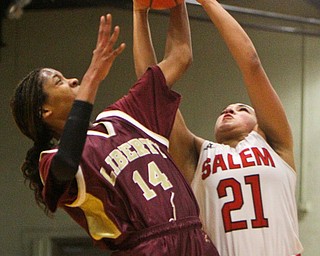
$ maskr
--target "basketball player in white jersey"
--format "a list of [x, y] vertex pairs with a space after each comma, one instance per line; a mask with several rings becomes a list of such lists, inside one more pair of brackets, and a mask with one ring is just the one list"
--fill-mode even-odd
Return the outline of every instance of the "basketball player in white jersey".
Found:
[[216, 142], [211, 142], [198, 137], [191, 133], [186, 127], [180, 113], [177, 114], [174, 129], [171, 135], [171, 153], [180, 168], [191, 183], [200, 207], [200, 214], [205, 230], [213, 241], [221, 256], [284, 256], [299, 255], [303, 249], [298, 236], [298, 227], [297, 210], [295, 198], [296, 176], [293, 147], [293, 135], [282, 104], [273, 88], [262, 66], [254, 46], [248, 36], [235, 19], [215, 0], [198, 0], [216, 27], [228, 47], [242, 74], [247, 91], [253, 108], [245, 104], [238, 103], [227, 106], [218, 118], [214, 129]]

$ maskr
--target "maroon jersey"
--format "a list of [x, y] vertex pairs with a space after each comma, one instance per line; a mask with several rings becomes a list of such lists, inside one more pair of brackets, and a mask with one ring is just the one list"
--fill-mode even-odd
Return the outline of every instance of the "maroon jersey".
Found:
[[40, 172], [44, 185], [43, 196], [50, 210], [55, 211], [57, 207], [61, 207], [78, 223], [85, 228], [94, 241], [102, 247], [112, 249], [118, 249], [140, 231], [172, 222], [183, 223], [197, 219], [199, 214], [197, 203], [189, 186], [168, 154], [169, 137], [180, 100], [180, 95], [170, 90], [166, 85], [165, 79], [159, 67], [155, 66], [149, 69], [144, 75], [130, 90], [128, 94], [99, 114], [92, 127], [88, 131], [80, 165], [74, 181], [62, 186], [56, 183], [49, 171], [51, 160], [58, 149], [42, 152], [40, 163]]

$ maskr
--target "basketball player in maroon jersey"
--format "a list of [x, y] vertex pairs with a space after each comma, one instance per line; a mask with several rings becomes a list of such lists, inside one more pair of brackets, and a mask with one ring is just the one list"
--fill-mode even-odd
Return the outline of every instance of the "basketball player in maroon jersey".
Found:
[[[191, 189], [168, 154], [168, 141], [180, 100], [180, 96], [169, 89], [186, 70], [192, 58], [188, 17], [185, 4], [171, 9], [166, 52], [163, 61], [148, 68], [126, 95], [99, 114], [92, 126], [88, 130], [90, 117], [98, 88], [109, 72], [115, 59], [125, 48], [124, 44], [114, 47], [119, 35], [119, 27], [115, 27], [113, 33], [111, 15], [101, 16], [98, 38], [91, 63], [80, 84], [77, 79], [67, 79], [59, 71], [49, 68], [41, 68], [33, 71], [20, 82], [12, 99], [11, 106], [16, 123], [22, 132], [34, 142], [34, 146], [29, 150], [22, 166], [22, 172], [34, 191], [37, 204], [44, 205], [46, 213], [55, 212], [58, 207], [63, 209], [81, 226], [85, 229], [97, 246], [114, 251], [112, 255], [189, 255], [218, 255], [211, 241], [202, 230], [197, 203]], [[135, 31], [146, 28], [148, 10], [134, 11]], [[60, 141], [57, 145], [53, 145], [53, 139]]]

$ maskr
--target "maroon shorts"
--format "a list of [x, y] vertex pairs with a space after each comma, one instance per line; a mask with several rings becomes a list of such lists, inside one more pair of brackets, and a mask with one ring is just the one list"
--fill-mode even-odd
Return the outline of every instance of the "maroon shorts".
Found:
[[184, 256], [220, 256], [212, 242], [203, 230], [198, 217], [189, 217], [188, 218], [182, 219], [140, 231], [129, 238], [122, 247], [121, 251], [113, 252], [113, 256], [158, 256], [177, 256], [175, 255]]

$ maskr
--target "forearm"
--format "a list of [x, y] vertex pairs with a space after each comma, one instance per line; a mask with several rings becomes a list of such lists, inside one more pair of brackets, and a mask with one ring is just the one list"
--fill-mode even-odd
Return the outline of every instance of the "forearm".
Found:
[[133, 19], [133, 51], [135, 71], [138, 78], [142, 76], [148, 67], [157, 64], [157, 60], [152, 41], [151, 35], [148, 18], [148, 9], [141, 9], [134, 4]]
[[189, 20], [185, 4], [181, 4], [176, 7], [171, 9], [170, 13], [170, 17], [169, 24], [167, 40], [166, 41], [165, 58], [169, 56], [173, 51], [178, 52], [177, 56], [180, 50], [185, 50], [190, 55], [192, 52], [190, 29]]
[[251, 40], [247, 34], [237, 21], [215, 0], [199, 0], [203, 7], [219, 32], [221, 36], [224, 40], [229, 50], [240, 69], [244, 75], [254, 69], [261, 64], [260, 63], [256, 50]]
[[182, 76], [192, 62], [192, 50], [189, 20], [186, 5], [185, 3], [179, 5], [174, 8], [170, 9], [170, 17], [168, 33], [166, 44], [164, 59], [160, 64], [160, 66], [166, 78], [167, 84], [170, 87]]
[[87, 102], [91, 104], [94, 104], [95, 100], [101, 81], [98, 80], [95, 76], [91, 70], [88, 70], [84, 76], [81, 82], [79, 90], [76, 97], [76, 100]]
[[76, 100], [74, 103], [65, 126], [59, 145], [59, 148], [57, 153], [54, 157], [51, 164], [50, 170], [58, 181], [65, 181], [72, 180], [77, 172], [86, 138], [87, 131], [89, 124], [93, 105], [87, 102], [81, 101]]

